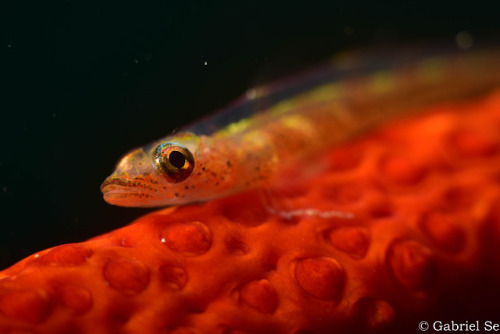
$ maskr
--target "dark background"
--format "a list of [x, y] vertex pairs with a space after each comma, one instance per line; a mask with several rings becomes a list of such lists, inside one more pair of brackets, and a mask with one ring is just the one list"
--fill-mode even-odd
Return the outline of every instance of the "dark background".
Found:
[[459, 31], [469, 31], [476, 39], [499, 33], [499, 9], [480, 2], [460, 1], [446, 2], [430, 1], [389, 3], [378, 1], [187, 1], [93, 3], [86, 1], [19, 2], [14, 5], [0, 5], [0, 111], [0, 270], [37, 251], [63, 243], [78, 242], [124, 225], [149, 210], [112, 207], [102, 200], [99, 187], [124, 152], [164, 136], [175, 128], [221, 108], [255, 85], [268, 82], [319, 63], [340, 50], [384, 44], [396, 45], [433, 39], [453, 40]]

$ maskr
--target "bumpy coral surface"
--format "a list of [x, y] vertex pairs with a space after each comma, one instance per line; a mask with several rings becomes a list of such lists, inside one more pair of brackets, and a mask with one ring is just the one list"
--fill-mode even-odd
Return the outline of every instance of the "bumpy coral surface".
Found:
[[463, 101], [436, 107], [415, 119], [402, 120], [344, 147], [335, 149], [309, 167], [316, 172], [309, 178], [302, 178], [290, 185], [255, 191], [201, 204], [160, 210], [144, 216], [126, 227], [81, 243], [61, 245], [33, 255], [0, 273], [0, 333], [331, 333], [404, 331], [417, 333], [419, 321], [495, 320], [499, 322], [500, 234], [500, 91], [475, 101]]

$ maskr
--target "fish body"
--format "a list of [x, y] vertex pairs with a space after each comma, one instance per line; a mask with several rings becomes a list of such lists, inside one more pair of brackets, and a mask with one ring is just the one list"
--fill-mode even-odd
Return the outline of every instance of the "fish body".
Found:
[[312, 167], [309, 159], [336, 145], [342, 144], [395, 118], [411, 114], [414, 110], [436, 103], [482, 93], [500, 84], [500, 52], [497, 48], [477, 51], [469, 50], [449, 54], [427, 55], [404, 53], [379, 55], [373, 59], [350, 55], [342, 57], [297, 79], [250, 90], [239, 102], [210, 118], [204, 119], [176, 133], [130, 152], [119, 163], [114, 173], [105, 180], [101, 187], [105, 200], [114, 205], [144, 207], [178, 205], [213, 199], [264, 185], [279, 177], [280, 171], [290, 165], [301, 164], [306, 169]]

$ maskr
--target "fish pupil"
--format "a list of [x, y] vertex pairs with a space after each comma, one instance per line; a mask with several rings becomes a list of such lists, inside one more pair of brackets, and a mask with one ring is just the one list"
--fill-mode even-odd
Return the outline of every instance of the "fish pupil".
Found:
[[180, 152], [178, 151], [172, 151], [169, 155], [169, 157], [168, 158], [171, 165], [178, 169], [180, 169], [183, 167], [184, 167], [186, 160], [185, 156]]

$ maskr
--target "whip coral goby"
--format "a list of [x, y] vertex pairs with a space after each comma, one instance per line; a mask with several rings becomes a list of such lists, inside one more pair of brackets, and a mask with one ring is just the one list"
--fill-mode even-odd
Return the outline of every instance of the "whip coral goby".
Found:
[[283, 169], [298, 163], [309, 169], [307, 161], [336, 145], [344, 143], [398, 116], [407, 115], [419, 107], [485, 91], [500, 83], [500, 73], [495, 70], [500, 64], [500, 50], [491, 49], [439, 54], [413, 50], [405, 53], [386, 52], [366, 59], [358, 59], [353, 55], [338, 59], [334, 64], [325, 66], [296, 79], [251, 90], [244, 99], [211, 118], [205, 119], [177, 133], [132, 151], [121, 160], [113, 174], [101, 186], [106, 201], [112, 204], [126, 206], [160, 206], [177, 205], [208, 200], [262, 186], [279, 178]]

